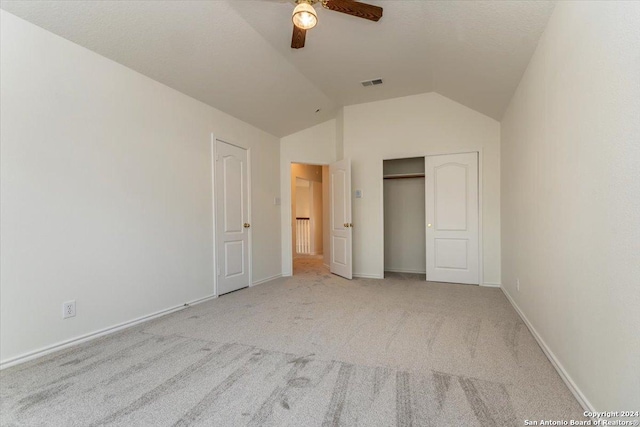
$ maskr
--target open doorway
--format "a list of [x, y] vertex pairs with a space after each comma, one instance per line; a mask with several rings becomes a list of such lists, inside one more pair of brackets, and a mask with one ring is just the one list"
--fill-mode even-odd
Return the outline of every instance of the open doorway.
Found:
[[320, 272], [324, 273], [328, 270], [329, 244], [328, 172], [328, 166], [291, 163], [291, 201], [292, 235], [293, 274]]

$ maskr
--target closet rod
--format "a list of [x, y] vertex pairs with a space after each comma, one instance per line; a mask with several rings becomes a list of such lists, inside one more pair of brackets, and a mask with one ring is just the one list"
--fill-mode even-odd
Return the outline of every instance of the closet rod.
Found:
[[398, 179], [417, 178], [423, 178], [426, 176], [423, 174], [398, 174], [396, 175], [391, 175], [383, 176], [383, 179]]

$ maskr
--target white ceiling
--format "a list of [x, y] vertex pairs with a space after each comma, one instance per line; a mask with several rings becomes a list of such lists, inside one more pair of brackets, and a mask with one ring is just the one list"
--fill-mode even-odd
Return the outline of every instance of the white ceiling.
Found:
[[[153, 1], [3, 1], [0, 6], [5, 10], [271, 133], [277, 136], [284, 136], [331, 118], [340, 106], [435, 91], [499, 121], [542, 34], [555, 3], [551, 1], [367, 1], [384, 8], [384, 16], [378, 23], [323, 9], [318, 4], [319, 25], [308, 32], [305, 49], [290, 49], [292, 3], [285, 0]], [[380, 77], [384, 79], [384, 85], [364, 88], [358, 82]]]

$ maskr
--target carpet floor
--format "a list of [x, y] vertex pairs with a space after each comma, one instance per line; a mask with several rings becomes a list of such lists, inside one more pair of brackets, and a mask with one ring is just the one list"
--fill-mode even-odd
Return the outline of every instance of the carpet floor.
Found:
[[499, 289], [425, 282], [424, 276], [388, 273], [385, 280], [356, 279], [349, 281], [328, 273], [321, 260], [312, 257], [295, 259], [294, 276], [238, 291], [137, 326], [0, 372], [0, 426], [187, 426], [347, 426], [523, 426], [525, 420], [583, 419], [581, 408]]

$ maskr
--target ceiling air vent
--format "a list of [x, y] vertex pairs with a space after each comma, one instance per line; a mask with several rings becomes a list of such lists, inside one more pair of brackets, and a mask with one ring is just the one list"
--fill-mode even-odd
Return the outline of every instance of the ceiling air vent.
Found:
[[375, 79], [361, 82], [362, 86], [366, 87], [369, 86], [379, 85], [383, 84], [383, 80], [379, 78], [377, 79]]

